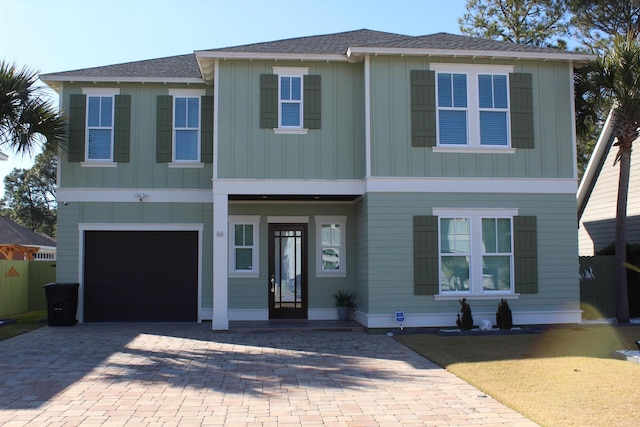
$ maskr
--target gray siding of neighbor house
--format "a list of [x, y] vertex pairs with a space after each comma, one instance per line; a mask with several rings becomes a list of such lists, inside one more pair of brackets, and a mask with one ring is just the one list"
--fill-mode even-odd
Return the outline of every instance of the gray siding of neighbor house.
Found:
[[[592, 256], [599, 250], [615, 242], [615, 222], [619, 173], [619, 164], [614, 166], [614, 161], [618, 147], [613, 147], [607, 155], [580, 220], [579, 237], [579, 250], [580, 256]], [[627, 241], [636, 243], [640, 242], [640, 186], [640, 156], [635, 152], [631, 158], [631, 171], [627, 209]]]

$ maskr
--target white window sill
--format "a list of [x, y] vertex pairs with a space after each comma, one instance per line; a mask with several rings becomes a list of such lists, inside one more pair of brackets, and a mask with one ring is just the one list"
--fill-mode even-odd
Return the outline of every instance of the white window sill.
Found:
[[229, 279], [230, 278], [259, 278], [259, 273], [255, 272], [245, 272], [247, 273], [241, 272], [233, 272], [228, 274]]
[[173, 162], [167, 164], [169, 168], [204, 168], [204, 163], [192, 162], [194, 163], [188, 162]]
[[499, 154], [514, 154], [517, 150], [514, 148], [498, 148], [490, 147], [492, 148], [472, 147], [465, 146], [463, 147], [433, 147], [432, 151], [436, 153], [466, 153]]
[[323, 271], [321, 272], [316, 272], [316, 277], [347, 277], [347, 273], [342, 271], [331, 272]]
[[449, 294], [445, 295], [445, 294], [434, 295], [434, 300], [441, 301], [460, 300], [461, 298], [465, 298], [470, 301], [475, 300], [493, 300], [497, 299], [514, 300], [519, 299], [520, 294], [508, 293], [497, 293], [492, 294], [475, 294], [465, 293]]
[[305, 135], [308, 133], [308, 129], [296, 128], [295, 129], [291, 128], [274, 128], [273, 130], [275, 134], [296, 134]]
[[113, 168], [117, 167], [118, 162], [104, 161], [86, 161], [80, 163], [81, 167], [96, 167], [109, 168]]

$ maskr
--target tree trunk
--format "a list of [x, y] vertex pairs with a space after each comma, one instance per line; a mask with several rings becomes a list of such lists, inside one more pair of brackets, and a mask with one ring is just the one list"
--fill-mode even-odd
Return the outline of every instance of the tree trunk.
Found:
[[630, 176], [630, 172], [631, 144], [621, 144], [620, 149], [620, 156], [619, 160], [620, 164], [619, 182], [617, 199], [616, 220], [615, 256], [616, 268], [616, 316], [618, 323], [630, 323], [630, 317], [627, 284], [627, 269], [623, 263], [627, 262], [626, 251], [626, 219], [628, 192]]

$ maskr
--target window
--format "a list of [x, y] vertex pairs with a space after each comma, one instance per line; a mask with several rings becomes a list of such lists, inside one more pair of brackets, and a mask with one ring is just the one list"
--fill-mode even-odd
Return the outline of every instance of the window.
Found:
[[115, 103], [114, 99], [119, 93], [119, 89], [101, 89], [83, 88], [83, 94], [86, 95], [86, 133], [85, 150], [87, 162], [113, 162], [114, 128]]
[[513, 67], [489, 66], [466, 66], [451, 64], [432, 64], [436, 77], [437, 146], [445, 148], [467, 147], [476, 148], [510, 148], [509, 95], [509, 73]]
[[480, 294], [513, 293], [514, 264], [513, 241], [513, 218], [516, 214], [515, 210], [463, 210], [434, 209], [434, 214], [438, 215], [439, 259], [439, 289], [441, 295], [452, 294]]
[[317, 252], [317, 275], [321, 276], [324, 275], [333, 276], [346, 274], [346, 246], [345, 242], [346, 232], [346, 216], [315, 216], [316, 226], [316, 232], [318, 245]]
[[169, 94], [173, 97], [173, 137], [172, 150], [173, 156], [172, 161], [176, 163], [185, 162], [197, 163], [200, 162], [200, 128], [201, 96], [205, 96], [205, 91], [197, 89], [185, 90], [169, 90]]
[[302, 67], [273, 67], [273, 74], [260, 74], [260, 129], [273, 129], [274, 133], [287, 134], [306, 134], [309, 129], [321, 129], [321, 75], [308, 75], [308, 68]]
[[229, 270], [231, 274], [241, 274], [245, 273], [254, 274], [258, 274], [258, 242], [259, 216], [230, 216], [229, 221], [229, 227], [230, 245], [229, 258], [230, 266]]

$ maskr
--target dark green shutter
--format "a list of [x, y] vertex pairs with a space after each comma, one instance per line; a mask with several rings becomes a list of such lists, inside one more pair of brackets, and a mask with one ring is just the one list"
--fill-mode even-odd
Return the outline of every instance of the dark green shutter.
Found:
[[426, 70], [412, 70], [411, 73], [411, 135], [413, 147], [435, 147], [437, 142], [436, 133], [436, 106], [435, 83], [435, 72]]
[[130, 155], [130, 134], [131, 112], [131, 95], [116, 95], [115, 98], [114, 135], [114, 154], [113, 158], [114, 162], [119, 162], [128, 163]]
[[213, 163], [213, 140], [214, 130], [213, 126], [214, 118], [214, 96], [203, 96], [201, 99], [201, 161], [205, 163]]
[[303, 127], [307, 129], [321, 129], [321, 75], [305, 75], [303, 79], [304, 94], [303, 119]]
[[535, 216], [517, 216], [513, 218], [514, 238], [514, 262], [515, 292], [523, 294], [538, 293], [537, 241], [537, 220]]
[[532, 75], [527, 73], [511, 73], [509, 76], [510, 94], [511, 142], [512, 148], [524, 148], [529, 149], [534, 148], [534, 136], [533, 103]]
[[438, 217], [434, 216], [413, 216], [414, 256], [414, 295], [433, 295], [438, 294], [439, 289], [438, 280]]
[[86, 95], [78, 94], [73, 94], [70, 96], [69, 123], [69, 137], [68, 158], [69, 162], [83, 162], [85, 159], [86, 123]]
[[156, 163], [168, 163], [172, 162], [172, 136], [173, 128], [172, 124], [173, 114], [173, 96], [162, 95], [157, 97], [157, 111], [156, 154]]
[[271, 129], [278, 127], [278, 75], [272, 74], [262, 74], [260, 77], [260, 128]]

